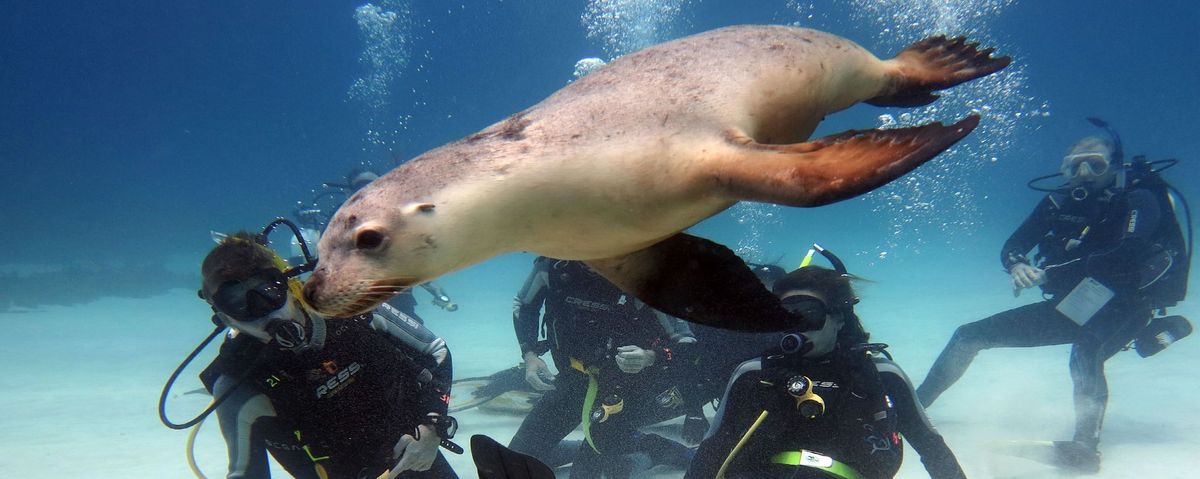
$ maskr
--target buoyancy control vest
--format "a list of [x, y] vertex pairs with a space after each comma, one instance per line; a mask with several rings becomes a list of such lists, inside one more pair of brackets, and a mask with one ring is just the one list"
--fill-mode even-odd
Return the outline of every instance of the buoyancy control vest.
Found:
[[308, 444], [316, 444], [314, 454], [327, 454], [337, 461], [363, 465], [378, 463], [385, 465], [395, 443], [404, 434], [412, 432], [423, 414], [419, 407], [424, 368], [383, 334], [370, 328], [370, 314], [329, 322], [324, 348], [296, 353], [286, 350], [276, 351], [251, 374], [248, 381], [269, 398], [280, 416], [295, 423]]
[[556, 361], [563, 355], [576, 358], [589, 365], [601, 361], [610, 346], [633, 345], [648, 347], [653, 340], [664, 335], [659, 323], [652, 318], [652, 310], [640, 306], [635, 298], [621, 290], [603, 277], [592, 271], [583, 262], [548, 260], [553, 262], [548, 269], [548, 292], [545, 302], [545, 322]]

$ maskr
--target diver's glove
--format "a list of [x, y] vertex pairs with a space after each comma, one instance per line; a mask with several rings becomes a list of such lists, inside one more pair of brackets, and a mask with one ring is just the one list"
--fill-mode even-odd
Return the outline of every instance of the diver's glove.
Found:
[[1045, 271], [1041, 269], [1025, 263], [1015, 263], [1010, 269], [1014, 297], [1019, 295], [1021, 290], [1034, 287], [1042, 284], [1046, 281]]
[[423, 424], [418, 426], [415, 433], [417, 437], [407, 434], [403, 435], [393, 448], [393, 460], [399, 460], [396, 464], [388, 473], [388, 479], [394, 479], [406, 471], [425, 471], [430, 469], [437, 457], [439, 444], [441, 440], [434, 428]]
[[554, 377], [547, 365], [535, 352], [529, 352], [525, 354], [524, 362], [525, 372], [525, 379], [535, 390], [542, 391], [546, 391], [555, 389], [553, 384], [548, 383], [553, 381]]
[[634, 374], [638, 373], [645, 368], [652, 366], [655, 363], [656, 357], [654, 350], [648, 350], [634, 345], [618, 346], [615, 360], [619, 369], [625, 373]]
[[685, 418], [681, 434], [681, 438], [689, 445], [695, 445], [700, 443], [704, 438], [709, 428], [709, 422], [701, 411], [699, 414], [689, 413]]

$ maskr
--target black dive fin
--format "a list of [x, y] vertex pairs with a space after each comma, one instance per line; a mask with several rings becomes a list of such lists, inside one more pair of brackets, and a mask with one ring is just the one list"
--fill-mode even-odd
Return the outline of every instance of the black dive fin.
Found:
[[696, 323], [727, 329], [758, 332], [781, 331], [802, 325], [803, 318], [792, 314], [782, 307], [778, 298], [763, 285], [748, 266], [730, 249], [708, 240], [683, 233], [679, 233], [647, 248], [619, 257], [585, 261], [588, 265], [616, 285], [659, 311]]
[[555, 475], [549, 467], [532, 457], [511, 450], [487, 436], [481, 435], [473, 435], [470, 441], [473, 459], [476, 465], [479, 479], [555, 479]]

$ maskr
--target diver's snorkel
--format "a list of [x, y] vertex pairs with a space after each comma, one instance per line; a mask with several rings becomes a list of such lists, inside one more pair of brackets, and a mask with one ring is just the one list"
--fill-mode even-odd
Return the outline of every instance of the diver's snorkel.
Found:
[[[166, 418], [165, 401], [173, 384], [183, 370], [213, 339], [228, 327], [218, 316], [214, 306], [214, 314], [211, 319], [216, 327], [179, 365], [171, 375], [165, 384], [159, 399], [158, 410], [160, 419], [165, 426], [179, 430], [188, 428], [201, 422], [225, 400], [245, 379], [253, 365], [246, 370], [234, 386], [213, 401], [206, 409], [193, 419], [183, 423], [175, 423]], [[286, 262], [276, 257], [276, 262], [289, 289], [297, 282], [296, 277], [315, 269], [317, 261], [311, 254], [299, 228], [290, 220], [280, 217], [267, 224], [262, 231], [253, 237], [255, 243], [269, 249], [269, 235], [281, 224], [288, 225], [300, 246], [305, 260], [304, 264], [288, 268]], [[290, 349], [303, 345], [307, 338], [304, 326], [296, 321], [274, 321], [269, 324], [267, 328], [273, 341], [283, 348]], [[213, 240], [219, 243], [225, 239], [227, 235], [211, 232]], [[254, 362], [255, 366], [269, 349], [265, 349]], [[198, 295], [207, 302], [204, 291], [200, 290]], [[307, 312], [301, 307], [301, 313], [307, 317]]]
[[259, 234], [255, 235], [255, 242], [265, 247], [269, 247], [269, 235], [281, 224], [287, 225], [292, 232], [298, 245], [300, 246], [305, 262], [303, 264], [284, 270], [285, 277], [292, 278], [314, 270], [317, 263], [317, 258], [313, 257], [299, 227], [293, 222], [286, 218], [278, 217], [267, 225]]
[[1104, 129], [1109, 136], [1113, 144], [1112, 158], [1111, 161], [1116, 163], [1117, 167], [1116, 173], [1117, 177], [1116, 182], [1116, 187], [1123, 190], [1126, 186], [1126, 171], [1128, 166], [1124, 159], [1124, 154], [1123, 145], [1118, 133], [1105, 121], [1097, 117], [1087, 117], [1087, 121], [1097, 127]]
[[837, 273], [848, 276], [848, 271], [844, 263], [834, 254], [818, 244], [814, 243], [807, 253], [799, 266], [801, 268], [806, 267], [810, 265], [815, 253], [819, 253], [829, 261]]

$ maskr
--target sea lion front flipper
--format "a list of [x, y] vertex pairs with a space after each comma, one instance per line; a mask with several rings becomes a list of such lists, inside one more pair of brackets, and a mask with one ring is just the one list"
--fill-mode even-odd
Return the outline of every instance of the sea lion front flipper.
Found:
[[472, 455], [480, 479], [554, 479], [555, 475], [550, 468], [533, 457], [513, 451], [484, 435], [473, 435], [470, 440]]
[[757, 143], [747, 136], [730, 132], [728, 139], [745, 157], [725, 162], [713, 173], [715, 182], [733, 199], [757, 201], [794, 206], [819, 206], [858, 196], [894, 180], [933, 158], [970, 133], [978, 124], [979, 116], [971, 115], [948, 127], [939, 122], [908, 128], [865, 130], [852, 130], [804, 143], [785, 145], [770, 145]]
[[761, 332], [784, 330], [798, 325], [802, 319], [784, 309], [775, 295], [768, 291], [741, 259], [730, 249], [708, 240], [683, 233], [679, 233], [647, 248], [619, 257], [585, 261], [589, 266], [610, 281], [659, 311], [693, 322], [726, 329]]
[[895, 68], [889, 76], [889, 82], [883, 93], [864, 102], [877, 106], [913, 107], [926, 105], [936, 100], [939, 96], [933, 93], [1001, 70], [1012, 62], [1009, 56], [992, 57], [993, 48], [977, 50], [978, 43], [967, 43], [965, 37], [948, 38], [941, 35], [924, 39], [911, 45], [899, 53], [894, 59], [889, 61]]

